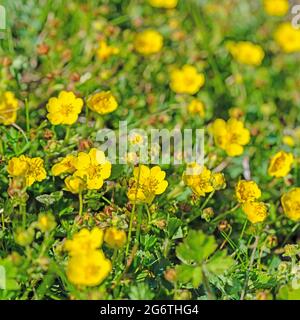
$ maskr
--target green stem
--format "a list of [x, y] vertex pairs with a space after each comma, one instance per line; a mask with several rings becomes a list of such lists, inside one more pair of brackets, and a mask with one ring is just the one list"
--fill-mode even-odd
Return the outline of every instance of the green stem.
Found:
[[148, 218], [148, 223], [150, 226], [151, 223], [151, 219], [152, 221], [151, 216], [151, 215], [148, 204], [145, 205]]
[[214, 223], [219, 221], [223, 219], [223, 218], [237, 210], [239, 208], [240, 204], [237, 204], [237, 205], [225, 212], [219, 215], [214, 219], [213, 218], [212, 223]]
[[143, 213], [142, 206], [139, 206], [138, 211], [137, 222], [136, 237], [135, 241], [138, 245], [140, 236], [141, 230], [142, 219]]
[[200, 216], [201, 216], [203, 210], [213, 196], [215, 192], [216, 191], [212, 191], [201, 206], [199, 210], [199, 213], [198, 213], [194, 216], [188, 219], [187, 218], [187, 223], [189, 223], [193, 221], [199, 217]]
[[126, 249], [126, 257], [128, 256], [129, 248], [131, 241], [132, 232], [133, 222], [136, 206], [137, 195], [139, 186], [140, 174], [140, 169], [141, 167], [139, 165], [139, 169], [137, 183], [135, 192], [135, 196], [133, 204], [133, 207], [130, 216], [130, 222], [129, 226], [128, 237]]
[[19, 207], [20, 213], [22, 217], [22, 225], [25, 230], [26, 224], [26, 203], [24, 204], [25, 203], [21, 203]]
[[27, 134], [29, 133], [30, 129], [30, 122], [29, 107], [29, 103], [27, 99], [25, 101], [25, 106], [26, 122], [26, 128]]
[[207, 293], [208, 300], [214, 300], [216, 299], [214, 294], [212, 290], [206, 275], [204, 270], [202, 270], [202, 274], [203, 282], [204, 287]]
[[3, 209], [1, 214], [2, 222], [2, 230], [5, 230], [5, 224], [4, 215], [4, 211]]
[[255, 255], [259, 241], [259, 236], [256, 236], [255, 239], [251, 256], [249, 266], [247, 271], [245, 280], [243, 290], [241, 294], [240, 300], [244, 300], [247, 290], [249, 278], [250, 272], [251, 272], [255, 257]]
[[83, 212], [83, 196], [81, 191], [79, 194], [79, 216], [82, 216]]
[[70, 126], [67, 126], [66, 128], [66, 132], [64, 142], [65, 145], [67, 145], [69, 141], [70, 137]]

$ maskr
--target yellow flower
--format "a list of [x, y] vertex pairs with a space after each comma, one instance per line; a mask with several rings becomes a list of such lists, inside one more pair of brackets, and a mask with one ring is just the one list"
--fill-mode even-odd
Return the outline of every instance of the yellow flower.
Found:
[[154, 30], [149, 29], [144, 31], [137, 34], [134, 41], [134, 49], [139, 53], [143, 55], [149, 55], [157, 53], [162, 50], [163, 43], [163, 39], [162, 35], [158, 32]]
[[159, 166], [155, 166], [150, 169], [150, 168], [144, 165], [135, 168], [133, 173], [134, 177], [130, 179], [129, 184], [129, 189], [127, 193], [128, 198], [132, 202], [139, 202], [146, 203], [150, 204], [154, 199], [156, 195], [161, 195], [166, 189], [169, 183], [165, 180], [166, 173], [161, 170]]
[[74, 194], [77, 194], [82, 192], [86, 187], [86, 185], [83, 179], [79, 177], [72, 175], [74, 176], [68, 176], [64, 181], [66, 186], [66, 190]]
[[300, 219], [300, 188], [293, 188], [293, 189], [284, 194], [281, 198], [281, 201], [285, 215], [289, 218], [294, 221], [299, 221]]
[[26, 186], [30, 186], [36, 181], [40, 182], [46, 178], [46, 171], [44, 167], [44, 162], [40, 157], [32, 158], [27, 157], [23, 155], [18, 158], [14, 157], [9, 161], [7, 169], [9, 174], [14, 177], [18, 176], [22, 176], [25, 178], [26, 182]]
[[76, 170], [75, 165], [77, 159], [75, 156], [71, 155], [67, 155], [66, 157], [52, 167], [51, 171], [54, 176], [58, 176], [65, 173], [71, 173], [71, 174]]
[[295, 145], [295, 141], [293, 137], [289, 135], [284, 135], [286, 136], [283, 136], [282, 142], [286, 145], [288, 145], [290, 147], [294, 147]]
[[253, 224], [264, 221], [266, 219], [267, 215], [267, 207], [263, 202], [259, 202], [253, 201], [255, 202], [246, 202], [242, 205], [242, 209], [246, 215], [248, 220]]
[[70, 282], [76, 285], [89, 286], [94, 286], [98, 285], [107, 277], [111, 270], [112, 266], [110, 260], [106, 259], [103, 252], [100, 250], [95, 250], [83, 255], [76, 255], [71, 257], [68, 262], [67, 269], [67, 276]]
[[205, 108], [204, 103], [196, 99], [193, 99], [189, 105], [188, 106], [188, 110], [190, 114], [195, 115], [193, 114], [197, 114], [202, 118], [204, 118], [205, 114]]
[[108, 59], [110, 57], [119, 53], [119, 49], [115, 47], [107, 45], [108, 44], [104, 41], [100, 41], [98, 50], [97, 51], [97, 56], [98, 56], [100, 60], [104, 61]]
[[286, 22], [279, 25], [279, 26], [275, 32], [274, 36], [275, 40], [284, 52], [289, 53], [297, 52], [300, 51], [300, 30], [294, 29], [290, 22]]
[[49, 232], [53, 230], [56, 226], [55, 217], [51, 214], [47, 214], [41, 213], [43, 214], [39, 214], [37, 223], [37, 227], [43, 232]]
[[88, 189], [93, 190], [91, 189], [96, 189], [96, 190], [101, 188], [103, 184], [105, 179], [109, 178], [111, 171], [111, 163], [107, 160], [106, 160], [104, 152], [96, 149], [97, 148], [92, 148], [88, 154], [83, 152], [79, 153], [77, 163], [75, 164], [76, 170], [74, 174], [75, 177], [79, 177], [83, 179], [86, 183]]
[[13, 93], [9, 91], [7, 91], [0, 95], [0, 124], [9, 125], [13, 123], [15, 123], [17, 117], [18, 101], [15, 97]]
[[198, 73], [196, 68], [190, 65], [184, 65], [182, 69], [178, 69], [172, 70], [170, 76], [171, 80], [170, 85], [171, 88], [175, 93], [184, 94], [184, 93], [192, 95], [196, 94], [204, 84], [205, 83], [205, 79], [204, 74], [200, 73]]
[[220, 173], [212, 173], [211, 182], [214, 189], [215, 190], [220, 190], [226, 188], [226, 181], [224, 175], [225, 174], [218, 172]]
[[102, 245], [103, 241], [103, 232], [100, 228], [95, 227], [90, 231], [85, 228], [81, 229], [79, 232], [75, 234], [71, 240], [66, 240], [65, 245], [65, 250], [67, 250], [71, 256], [88, 254], [88, 253], [97, 249]]
[[256, 183], [253, 181], [240, 180], [237, 184], [235, 189], [236, 195], [238, 202], [242, 203], [255, 201], [261, 197], [261, 191]]
[[105, 91], [107, 92], [103, 92], [97, 93], [88, 98], [87, 103], [90, 109], [102, 115], [110, 113], [116, 110], [118, 106], [117, 100], [115, 98], [110, 91]]
[[142, 134], [136, 133], [134, 133], [129, 136], [129, 140], [130, 144], [135, 145], [139, 145], [143, 144], [144, 140], [144, 136]]
[[82, 109], [83, 104], [83, 100], [80, 98], [76, 98], [73, 92], [61, 91], [57, 99], [56, 97], [50, 98], [46, 107], [47, 107], [48, 114], [47, 117], [52, 124], [55, 125], [63, 124], [68, 125], [74, 124], [77, 120], [80, 113]]
[[187, 169], [184, 173], [183, 176], [183, 180], [185, 184], [191, 188], [191, 189], [198, 197], [205, 196], [206, 193], [211, 193], [214, 189], [212, 183], [212, 175], [211, 171], [204, 166], [202, 166], [196, 163], [190, 163], [192, 164], [188, 164]]
[[289, 4], [288, 0], [264, 0], [264, 8], [267, 14], [271, 15], [272, 16], [283, 16], [287, 14], [289, 9]]
[[114, 227], [111, 227], [106, 229], [104, 237], [104, 241], [108, 244], [108, 246], [114, 249], [118, 249], [123, 247], [126, 243], [127, 239], [126, 234], [124, 230], [118, 230], [118, 229]]
[[19, 158], [15, 157], [12, 158], [8, 163], [7, 170], [10, 175], [14, 177], [23, 176], [25, 176], [26, 172], [28, 168], [27, 158], [23, 155], [22, 154]]
[[44, 167], [44, 161], [39, 157], [35, 157], [37, 158], [27, 158], [28, 168], [25, 175], [26, 179], [26, 185], [29, 186], [30, 186], [36, 181], [40, 182], [41, 181], [45, 179], [47, 175], [46, 171]]
[[277, 177], [285, 177], [290, 172], [292, 165], [294, 161], [294, 158], [292, 153], [287, 153], [283, 151], [281, 151], [277, 153], [271, 158], [270, 163], [268, 169], [268, 173], [270, 176]]
[[255, 66], [259, 66], [262, 62], [263, 59], [265, 55], [264, 51], [261, 46], [252, 43], [248, 41], [241, 41], [236, 43], [232, 42], [227, 42], [227, 47], [229, 51], [235, 60], [243, 64]]
[[149, 3], [154, 7], [161, 8], [172, 9], [176, 7], [178, 2], [178, 0], [149, 0]]
[[250, 139], [250, 134], [249, 130], [245, 128], [243, 122], [236, 119], [231, 118], [226, 122], [222, 119], [216, 119], [212, 126], [212, 131], [216, 145], [218, 145], [221, 149], [225, 150], [228, 155], [233, 157], [234, 156], [238, 156], [242, 154], [244, 150], [243, 146], [249, 143]]

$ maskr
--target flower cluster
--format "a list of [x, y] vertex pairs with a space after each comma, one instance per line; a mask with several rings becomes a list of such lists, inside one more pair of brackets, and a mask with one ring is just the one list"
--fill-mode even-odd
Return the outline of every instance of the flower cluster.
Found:
[[14, 157], [9, 160], [7, 168], [8, 173], [13, 177], [19, 177], [24, 178], [27, 187], [31, 186], [34, 182], [38, 181], [38, 182], [42, 181], [46, 178], [47, 174], [44, 165], [44, 161], [39, 157], [32, 158], [22, 155], [19, 157]]
[[267, 209], [266, 205], [262, 202], [257, 201], [261, 196], [261, 191], [256, 183], [253, 181], [240, 180], [236, 186], [236, 195], [238, 202], [242, 204], [242, 208], [247, 217], [250, 222], [255, 223], [261, 222], [265, 220], [267, 216]]
[[72, 174], [65, 178], [66, 189], [73, 193], [81, 193], [84, 189], [92, 190], [96, 190], [100, 189], [103, 185], [105, 179], [109, 178], [111, 171], [111, 164], [105, 157], [104, 152], [96, 149], [97, 148], [92, 148], [88, 153], [80, 152], [77, 157], [70, 155], [67, 156], [59, 162], [52, 167], [52, 174], [56, 176], [64, 174]]
[[187, 168], [183, 175], [183, 180], [186, 185], [190, 187], [194, 194], [198, 197], [202, 197], [211, 192], [217, 190], [224, 189], [226, 186], [226, 182], [223, 173], [213, 173], [208, 169], [204, 166], [202, 166], [196, 163], [190, 163]]
[[85, 228], [76, 233], [71, 240], [66, 240], [65, 244], [65, 248], [68, 252], [70, 256], [67, 267], [67, 274], [69, 281], [76, 285], [87, 286], [95, 286], [101, 283], [109, 274], [112, 268], [111, 262], [105, 256], [103, 252], [100, 248], [103, 242], [103, 231], [96, 227], [90, 231]]
[[129, 185], [127, 195], [130, 201], [134, 203], [144, 203], [151, 204], [154, 199], [156, 195], [161, 195], [166, 189], [169, 183], [165, 180], [166, 173], [161, 170], [159, 166], [155, 166], [150, 169], [150, 168], [144, 165], [140, 165], [139, 167], [135, 167], [133, 173], [133, 177], [129, 181]]

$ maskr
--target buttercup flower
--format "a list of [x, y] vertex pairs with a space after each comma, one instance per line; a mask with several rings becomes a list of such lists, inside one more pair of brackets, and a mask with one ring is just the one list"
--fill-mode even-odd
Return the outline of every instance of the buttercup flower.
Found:
[[253, 181], [240, 180], [237, 184], [235, 189], [236, 195], [238, 202], [243, 203], [248, 202], [252, 202], [260, 198], [261, 196], [261, 191], [256, 183]]
[[245, 128], [243, 122], [236, 119], [231, 118], [226, 122], [222, 119], [216, 119], [212, 126], [212, 131], [216, 145], [220, 147], [221, 149], [225, 150], [228, 155], [233, 157], [238, 156], [242, 154], [244, 150], [243, 146], [249, 143], [250, 139], [250, 134], [249, 130]]
[[270, 163], [268, 169], [268, 173], [270, 176], [277, 177], [285, 177], [290, 172], [294, 159], [293, 154], [291, 153], [287, 153], [283, 151], [281, 151], [277, 153], [271, 158]]
[[124, 230], [120, 230], [114, 227], [110, 227], [105, 230], [104, 240], [107, 244], [110, 247], [114, 249], [118, 249], [123, 247], [126, 243], [127, 239], [126, 234]]
[[211, 171], [204, 166], [200, 166], [200, 165], [196, 163], [192, 163], [187, 166], [187, 171], [184, 172], [183, 176], [183, 180], [185, 184], [191, 188], [191, 189], [198, 197], [205, 196], [206, 193], [211, 193], [214, 189], [212, 183], [212, 175]]
[[275, 40], [284, 52], [289, 53], [297, 52], [300, 51], [300, 30], [293, 27], [290, 22], [286, 22], [279, 25], [279, 26], [275, 32], [274, 36]]
[[86, 190], [86, 185], [85, 181], [81, 178], [77, 176], [71, 175], [73, 176], [68, 176], [64, 181], [66, 186], [66, 190], [74, 194], [78, 194], [82, 192], [85, 188]]
[[264, 0], [264, 8], [267, 14], [271, 15], [272, 16], [283, 16], [287, 14], [289, 9], [289, 4], [288, 0]]
[[74, 239], [66, 240], [65, 245], [65, 250], [67, 250], [71, 256], [79, 255], [83, 255], [88, 253], [99, 248], [102, 245], [103, 241], [103, 231], [95, 226], [90, 232], [87, 228], [82, 229], [72, 237]]
[[178, 2], [178, 0], [149, 0], [149, 3], [154, 7], [161, 8], [172, 9], [176, 7]]
[[212, 173], [211, 182], [214, 189], [215, 190], [220, 190], [226, 188], [226, 181], [223, 173], [219, 172], [217, 173]]
[[71, 155], [67, 155], [66, 157], [52, 167], [51, 171], [54, 176], [58, 176], [65, 173], [71, 173], [71, 174], [76, 171], [75, 164], [77, 160], [77, 159], [75, 156]]
[[25, 176], [28, 166], [27, 157], [26, 157], [23, 155], [19, 156], [21, 157], [13, 157], [8, 163], [7, 170], [10, 175], [14, 177], [23, 176]]
[[127, 193], [128, 198], [132, 202], [139, 202], [146, 203], [150, 204], [154, 199], [156, 195], [161, 195], [166, 189], [169, 183], [165, 180], [166, 173], [161, 170], [159, 166], [155, 166], [150, 169], [150, 168], [144, 165], [140, 165], [142, 166], [134, 168], [133, 174], [133, 178], [130, 179], [129, 184], [129, 189]]
[[296, 187], [298, 188], [294, 188], [287, 192], [283, 194], [282, 198], [281, 196], [281, 201], [284, 212], [287, 217], [294, 221], [299, 221], [300, 219], [300, 188]]
[[105, 157], [104, 152], [96, 149], [97, 148], [92, 148], [88, 154], [81, 152], [78, 156], [78, 160], [75, 165], [76, 171], [74, 174], [75, 177], [79, 177], [83, 179], [86, 183], [87, 189], [96, 190], [101, 188], [103, 184], [105, 179], [109, 178], [111, 171], [111, 164]]
[[98, 251], [93, 251], [85, 255], [76, 255], [71, 257], [68, 262], [67, 269], [67, 276], [70, 282], [76, 285], [93, 286], [99, 285], [106, 278], [110, 272], [112, 268], [111, 262], [105, 258], [104, 253], [100, 250], [96, 250]]
[[119, 53], [119, 49], [115, 47], [111, 46], [110, 46], [104, 41], [100, 41], [98, 50], [97, 51], [97, 56], [98, 56], [100, 60], [104, 61], [108, 59], [110, 57]]
[[7, 170], [10, 175], [15, 177], [22, 176], [25, 178], [26, 182], [26, 186], [30, 186], [36, 181], [40, 182], [46, 178], [46, 171], [44, 167], [44, 162], [40, 157], [32, 158], [23, 155], [18, 158], [15, 157], [10, 160], [8, 164]]
[[204, 118], [205, 114], [205, 108], [204, 103], [196, 99], [193, 99], [189, 105], [188, 106], [188, 110], [190, 114], [197, 114], [202, 118]]
[[184, 94], [184, 93], [192, 95], [196, 94], [204, 84], [205, 83], [205, 79], [204, 74], [200, 73], [198, 73], [196, 68], [190, 65], [186, 65], [181, 69], [176, 69], [171, 71], [170, 78], [171, 79], [170, 86], [172, 90], [176, 93], [180, 94]]
[[105, 92], [102, 92], [96, 93], [89, 97], [87, 101], [87, 103], [90, 109], [102, 115], [110, 113], [116, 110], [118, 106], [118, 104], [116, 99], [109, 90]]
[[17, 117], [18, 101], [15, 97], [13, 93], [9, 91], [7, 91], [0, 95], [0, 124], [9, 125], [13, 123], [15, 123]]
[[235, 60], [243, 64], [249, 65], [258, 66], [261, 64], [265, 54], [261, 46], [252, 43], [248, 41], [243, 41], [239, 42], [235, 42], [237, 43], [231, 42], [227, 43], [227, 47], [229, 51]]
[[134, 41], [134, 47], [137, 52], [143, 55], [148, 55], [157, 53], [162, 49], [163, 43], [163, 38], [161, 34], [154, 30], [149, 29], [144, 31], [137, 34]]
[[265, 220], [267, 216], [267, 207], [263, 202], [259, 202], [253, 201], [255, 202], [247, 202], [243, 203], [242, 208], [242, 209], [246, 215], [248, 220], [253, 224], [261, 222]]
[[46, 107], [47, 107], [48, 114], [47, 117], [52, 124], [55, 125], [63, 124], [68, 125], [74, 124], [77, 120], [80, 113], [82, 109], [83, 104], [83, 100], [80, 98], [76, 98], [73, 92], [62, 91], [56, 99], [56, 97], [50, 98]]
[[51, 214], [41, 213], [43, 214], [39, 214], [37, 223], [37, 227], [43, 232], [49, 232], [53, 230], [56, 226], [55, 217]]

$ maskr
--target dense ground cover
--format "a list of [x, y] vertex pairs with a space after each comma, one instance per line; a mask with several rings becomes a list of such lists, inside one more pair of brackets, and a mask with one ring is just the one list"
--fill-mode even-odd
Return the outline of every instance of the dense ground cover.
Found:
[[[300, 200], [299, 141], [300, 76], [299, 72], [300, 30], [292, 26], [291, 4], [284, 0], [249, 1], [243, 0], [206, 1], [202, 0], [89, 0], [85, 1], [39, 0], [19, 1], [4, 1], [7, 24], [0, 43], [0, 285], [0, 299], [300, 299], [299, 240]], [[101, 151], [101, 143], [97, 137], [99, 130], [105, 128], [119, 132], [119, 121], [127, 121], [128, 129], [204, 129], [204, 165], [194, 163], [170, 164], [140, 164], [139, 155], [131, 151], [115, 163]], [[132, 149], [145, 146], [145, 137], [137, 133], [129, 137], [128, 144]], [[173, 146], [171, 160], [182, 157], [182, 150]], [[161, 143], [148, 149], [149, 154], [159, 154]]]

